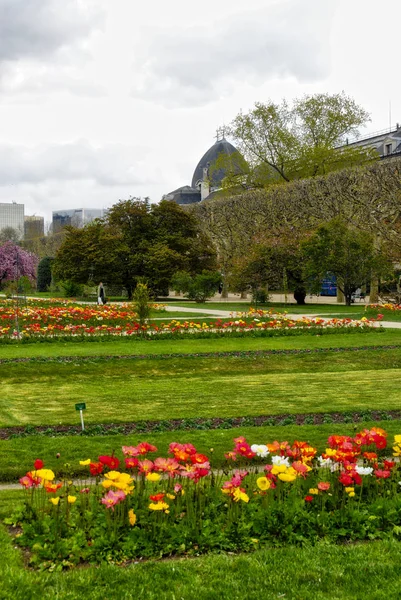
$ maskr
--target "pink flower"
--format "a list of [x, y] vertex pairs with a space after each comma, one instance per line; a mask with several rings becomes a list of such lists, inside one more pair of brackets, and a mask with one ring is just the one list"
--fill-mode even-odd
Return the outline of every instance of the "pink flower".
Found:
[[326, 491], [330, 489], [331, 484], [328, 482], [319, 482], [317, 486], [320, 491]]
[[154, 464], [151, 460], [145, 459], [143, 460], [138, 462], [139, 472], [145, 474], [150, 472], [154, 470]]
[[123, 491], [119, 490], [116, 492], [109, 490], [109, 492], [103, 497], [101, 501], [106, 507], [106, 508], [110, 508], [114, 511], [114, 507], [126, 498], [126, 494]]

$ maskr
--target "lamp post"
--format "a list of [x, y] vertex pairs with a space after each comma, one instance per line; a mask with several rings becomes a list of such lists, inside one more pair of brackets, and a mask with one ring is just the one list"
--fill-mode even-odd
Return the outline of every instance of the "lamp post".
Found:
[[18, 247], [19, 246], [15, 245], [15, 272], [16, 290], [16, 294], [15, 298], [16, 300], [15, 323], [15, 327], [18, 339], [20, 334], [19, 329], [19, 301], [18, 290], [19, 270], [19, 266], [18, 262], [19, 260], [18, 251]]

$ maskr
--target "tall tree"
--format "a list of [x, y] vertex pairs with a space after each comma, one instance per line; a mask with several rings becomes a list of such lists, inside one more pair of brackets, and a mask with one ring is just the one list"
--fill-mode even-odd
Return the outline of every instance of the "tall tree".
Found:
[[347, 136], [357, 135], [359, 128], [369, 121], [369, 114], [351, 98], [342, 93], [333, 95], [327, 94], [315, 94], [295, 100], [291, 107], [285, 100], [280, 104], [269, 102], [265, 103], [257, 102], [251, 111], [237, 115], [228, 128], [228, 133], [234, 140], [238, 149], [248, 162], [250, 173], [245, 173], [247, 180], [252, 181], [260, 187], [269, 184], [325, 174], [332, 171], [378, 158], [376, 152], [362, 148], [347, 146]]
[[391, 272], [393, 266], [384, 253], [375, 247], [373, 236], [364, 231], [360, 231], [350, 227], [340, 219], [335, 219], [325, 224], [321, 225], [311, 237], [303, 245], [304, 261], [304, 274], [316, 292], [320, 290], [323, 279], [330, 275], [335, 277], [339, 288], [344, 295], [347, 305], [351, 304], [353, 293], [359, 288], [369, 283], [372, 278], [378, 278]]

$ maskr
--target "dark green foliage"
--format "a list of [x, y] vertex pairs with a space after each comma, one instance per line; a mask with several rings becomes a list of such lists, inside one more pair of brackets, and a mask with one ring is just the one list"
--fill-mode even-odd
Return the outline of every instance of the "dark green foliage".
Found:
[[51, 284], [52, 277], [52, 273], [51, 271], [54, 258], [46, 256], [39, 262], [37, 274], [37, 288], [38, 292], [44, 292], [48, 290]]
[[221, 281], [221, 273], [203, 270], [202, 273], [192, 276], [188, 273], [184, 272], [180, 272], [176, 273], [172, 280], [171, 285], [176, 291], [184, 293], [190, 300], [193, 300], [199, 303], [204, 303], [217, 292]]
[[155, 295], [166, 294], [173, 274], [181, 269], [195, 274], [203, 269], [215, 267], [215, 253], [207, 237], [199, 232], [195, 219], [173, 202], [164, 201], [157, 205], [152, 205], [146, 200], [132, 198], [118, 203], [111, 208], [105, 218], [91, 223], [82, 229], [66, 228], [66, 239], [57, 253], [55, 265], [55, 273], [59, 279], [70, 279], [78, 283], [86, 283], [90, 278], [103, 281], [108, 285], [119, 285], [125, 288], [130, 299], [138, 281], [146, 282], [151, 292]]
[[304, 266], [305, 278], [309, 280], [314, 291], [320, 290], [322, 280], [329, 275], [333, 275], [336, 279], [338, 288], [343, 292], [347, 306], [351, 304], [352, 295], [356, 289], [366, 285], [373, 278], [392, 271], [391, 263], [375, 244], [372, 235], [367, 232], [358, 230], [350, 227], [341, 219], [334, 219], [329, 222], [320, 226], [310, 239], [303, 244], [303, 249], [305, 261]]

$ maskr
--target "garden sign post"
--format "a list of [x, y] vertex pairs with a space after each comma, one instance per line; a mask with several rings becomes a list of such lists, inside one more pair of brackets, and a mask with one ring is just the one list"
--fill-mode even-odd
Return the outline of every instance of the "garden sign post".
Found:
[[75, 409], [80, 412], [81, 424], [83, 432], [85, 428], [84, 425], [83, 410], [87, 409], [86, 408], [86, 404], [84, 403], [79, 403], [75, 404]]

